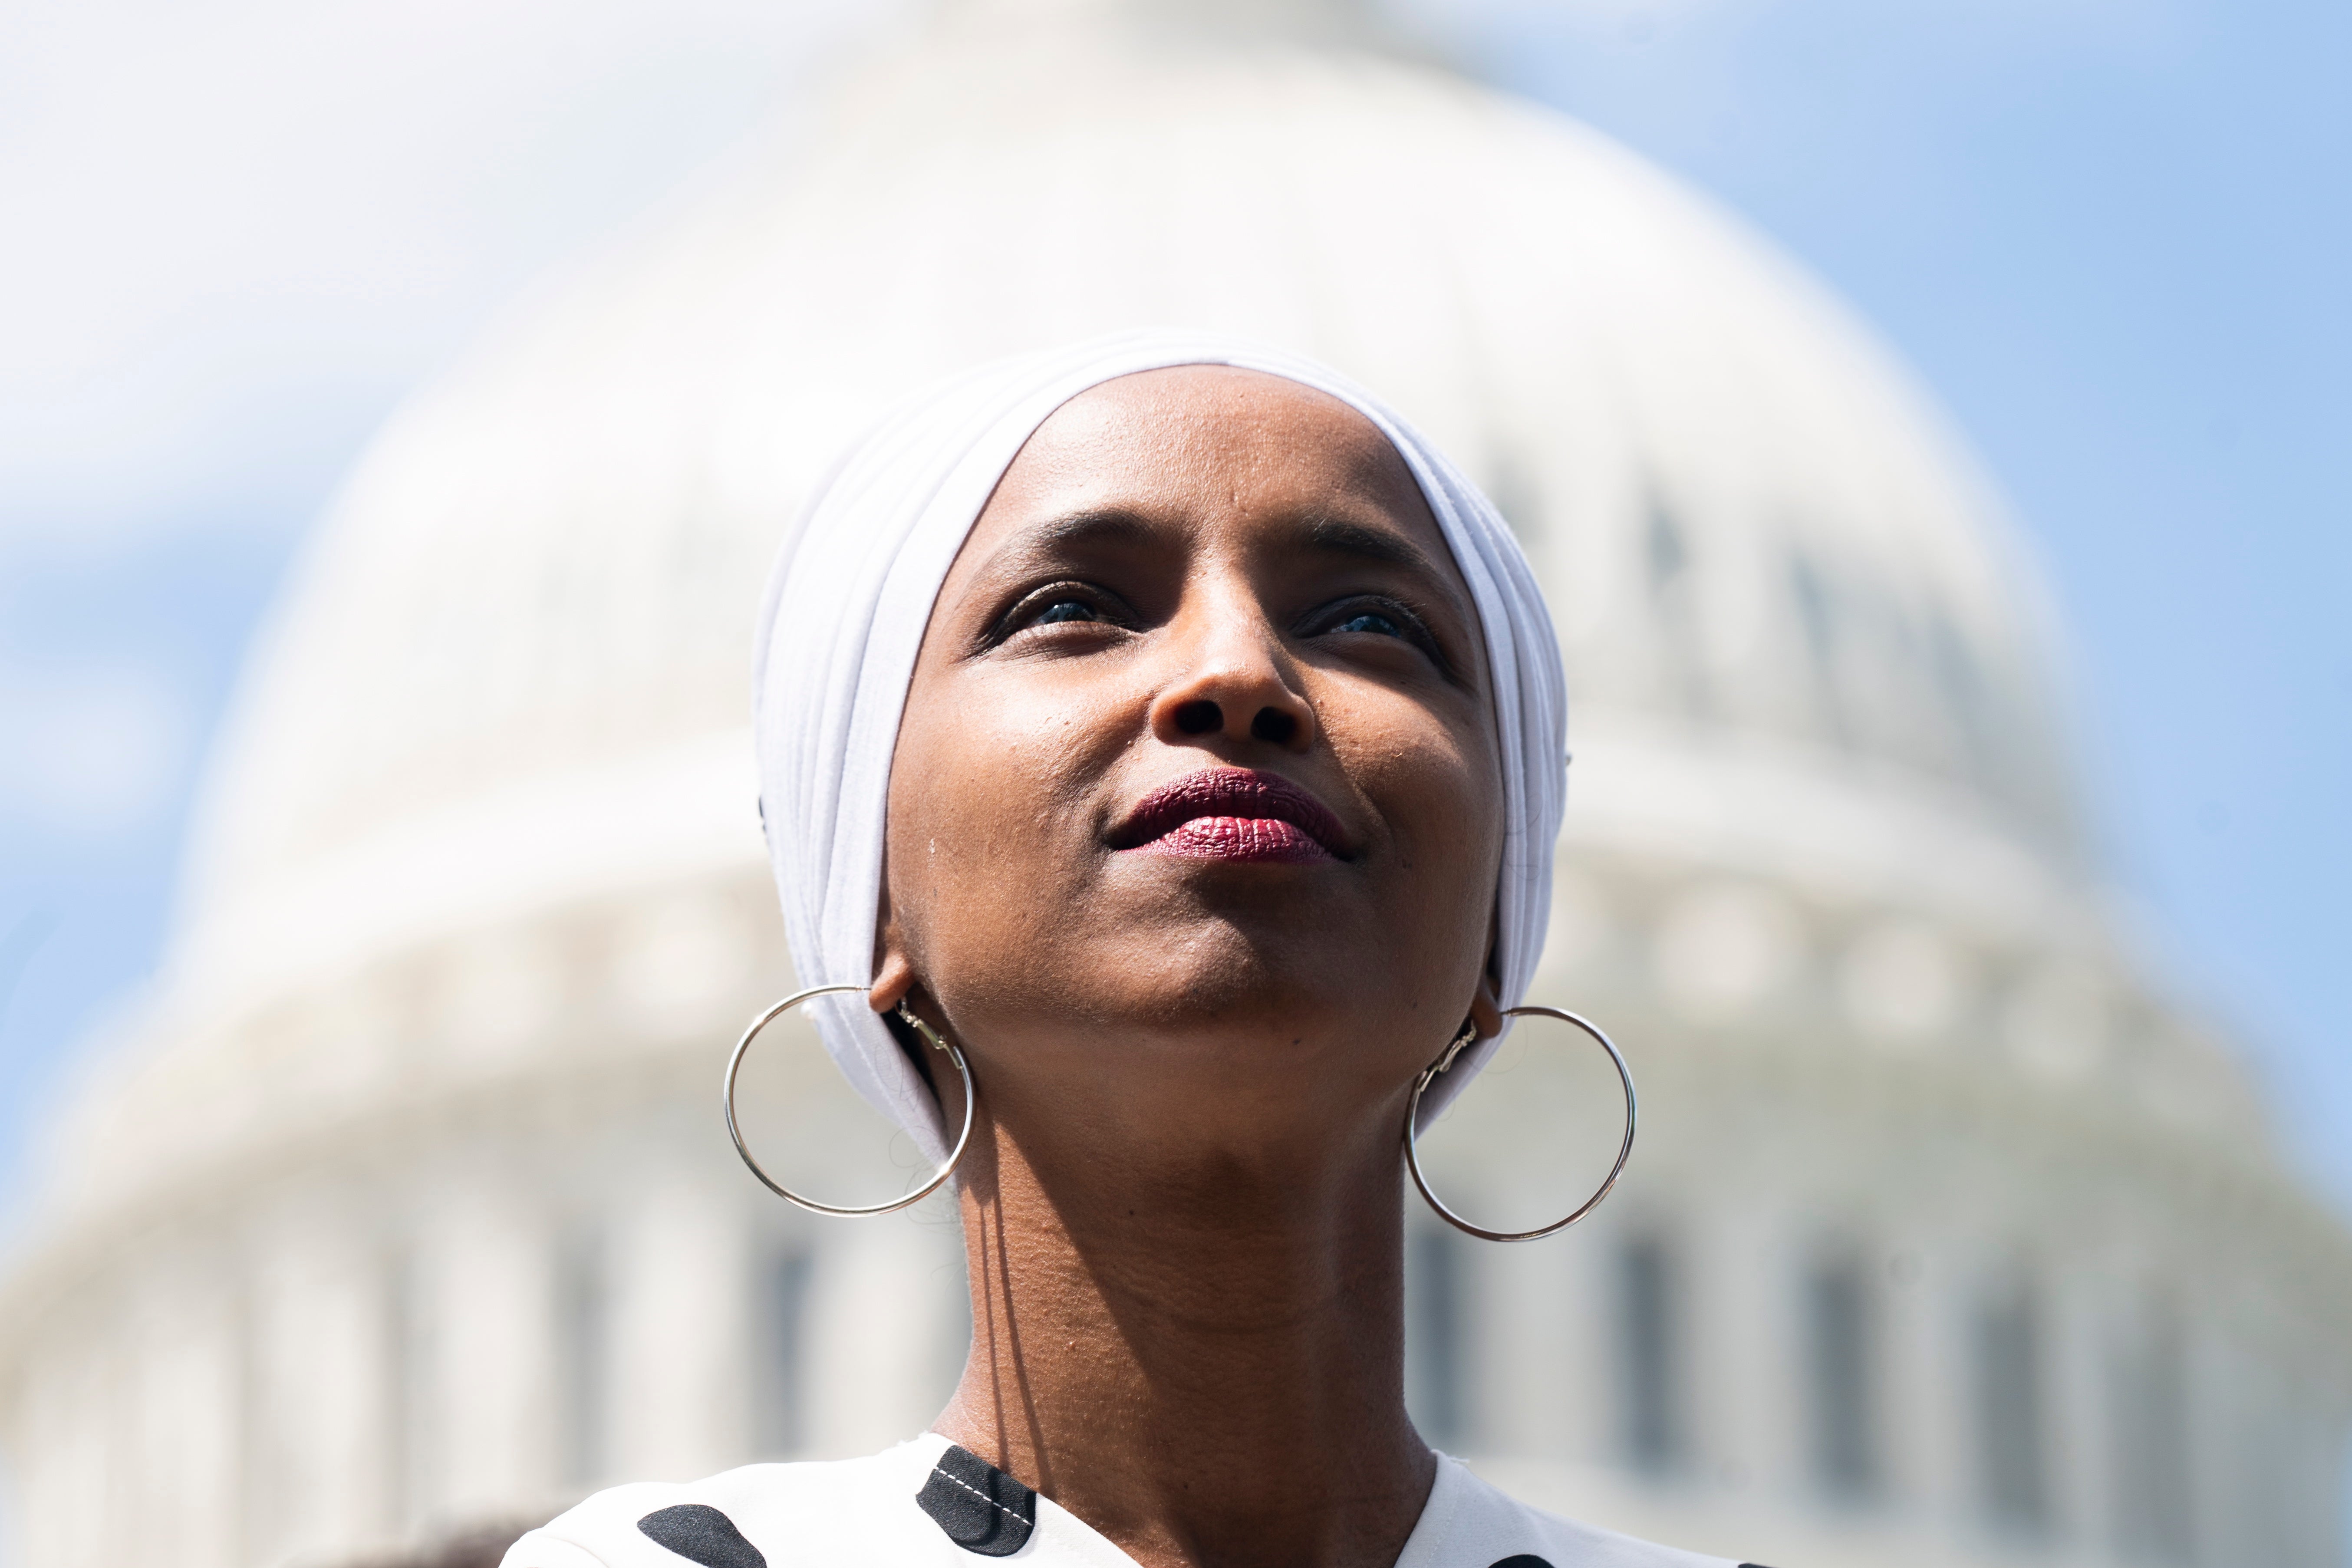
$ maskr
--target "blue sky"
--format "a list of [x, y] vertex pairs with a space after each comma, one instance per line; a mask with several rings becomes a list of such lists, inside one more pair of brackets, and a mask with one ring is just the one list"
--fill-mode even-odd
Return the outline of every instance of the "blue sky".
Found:
[[[1898, 7], [1842, 0], [1409, 0], [1410, 19], [1495, 79], [1581, 115], [1710, 190], [1813, 268], [1882, 331], [1941, 397], [2017, 506], [2068, 616], [2089, 789], [2105, 821], [2118, 888], [2158, 970], [2245, 1040], [2304, 1161], [2352, 1208], [2352, 1002], [2343, 980], [2352, 869], [2352, 6], [2249, 0], [1920, 0]], [[0, 1184], [11, 1184], [76, 1045], [100, 1036], [156, 959], [191, 784], [245, 641], [299, 532], [397, 396], [446, 362], [530, 276], [646, 205], [768, 116], [787, 111], [806, 61], [875, 22], [846, 0], [788, 7], [746, 0], [515, 0], [302, 7], [282, 0], [210, 0], [163, 11], [122, 0], [26, 0], [0, 26], [0, 200], [15, 237], [0, 257]]]

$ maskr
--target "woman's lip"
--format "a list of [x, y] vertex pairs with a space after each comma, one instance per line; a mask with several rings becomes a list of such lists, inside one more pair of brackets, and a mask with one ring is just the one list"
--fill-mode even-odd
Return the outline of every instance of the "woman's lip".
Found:
[[1213, 768], [1189, 774], [1151, 792], [1122, 820], [1110, 837], [1115, 847], [1195, 858], [1214, 858], [1296, 864], [1349, 857], [1346, 836], [1335, 816], [1307, 789], [1279, 775], [1242, 768]]
[[1293, 823], [1272, 818], [1216, 816], [1192, 818], [1160, 837], [1137, 847], [1130, 852], [1200, 859], [1218, 859], [1296, 864], [1327, 861], [1335, 858], [1322, 844]]

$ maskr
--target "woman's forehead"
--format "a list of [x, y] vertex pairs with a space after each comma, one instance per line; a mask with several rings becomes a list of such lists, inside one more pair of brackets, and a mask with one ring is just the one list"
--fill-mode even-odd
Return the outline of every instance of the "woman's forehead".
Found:
[[1442, 550], [1435, 521], [1410, 468], [1386, 437], [1364, 415], [1337, 397], [1277, 375], [1225, 366], [1196, 365], [1164, 368], [1110, 379], [1067, 401], [1041, 425], [1009, 468], [990, 510], [1063, 510], [1071, 506], [1222, 504], [1311, 510], [1320, 506], [1373, 507]]

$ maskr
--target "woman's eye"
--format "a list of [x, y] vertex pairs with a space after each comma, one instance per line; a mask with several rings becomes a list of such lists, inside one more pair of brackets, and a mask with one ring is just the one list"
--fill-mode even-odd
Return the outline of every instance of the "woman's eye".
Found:
[[1360, 632], [1402, 638], [1405, 635], [1403, 627], [1393, 618], [1379, 612], [1364, 610], [1334, 626], [1331, 629], [1339, 632]]
[[1046, 637], [1037, 644], [1039, 651], [1056, 650], [1066, 654], [1093, 648], [1108, 637], [1136, 624], [1131, 613], [1115, 593], [1081, 583], [1048, 584], [1039, 586], [1010, 607], [987, 635], [984, 647], [1002, 647], [1046, 628], [1062, 626], [1097, 628], [1076, 637]]

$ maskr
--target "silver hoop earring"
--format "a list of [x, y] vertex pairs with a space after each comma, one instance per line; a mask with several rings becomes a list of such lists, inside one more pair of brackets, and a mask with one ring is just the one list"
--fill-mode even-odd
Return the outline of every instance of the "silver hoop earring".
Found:
[[1540, 1228], [1517, 1233], [1499, 1232], [1478, 1226], [1452, 1211], [1433, 1192], [1420, 1165], [1417, 1152], [1417, 1115], [1426, 1089], [1475, 1037], [1475, 1025], [1466, 1026], [1435, 1062], [1424, 1068], [1416, 1081], [1409, 1101], [1403, 1132], [1406, 1162], [1413, 1181], [1424, 1199], [1441, 1218], [1467, 1234], [1493, 1242], [1524, 1242], [1549, 1237], [1576, 1223], [1598, 1206], [1614, 1187], [1627, 1163], [1636, 1134], [1637, 1101], [1633, 1082], [1621, 1051], [1601, 1028], [1578, 1015], [1549, 1007], [1529, 1005], [1505, 1010], [1505, 1017], [1539, 1016], [1566, 1023], [1586, 1033], [1603, 1048], [1619, 1076], [1625, 1102], [1625, 1131], [1611, 1172], [1591, 1196], [1565, 1217]]
[[722, 1108], [728, 1130], [740, 1156], [757, 1179], [772, 1192], [804, 1210], [831, 1216], [859, 1217], [883, 1215], [908, 1207], [930, 1194], [950, 1179], [967, 1146], [971, 1131], [976, 1097], [971, 1072], [959, 1049], [913, 1014], [902, 1001], [896, 1011], [931, 1047], [947, 1054], [961, 1078], [964, 1093], [962, 1128], [944, 1164], [919, 1188], [894, 1201], [866, 1206], [842, 1206], [824, 1204], [793, 1192], [770, 1175], [752, 1154], [740, 1131], [735, 1106], [737, 1077], [747, 1050], [761, 1030], [780, 1016], [812, 998], [834, 993], [866, 993], [871, 987], [860, 984], [833, 984], [809, 988], [784, 998], [756, 1018], [732, 1050], [725, 1070], [722, 1086]]

